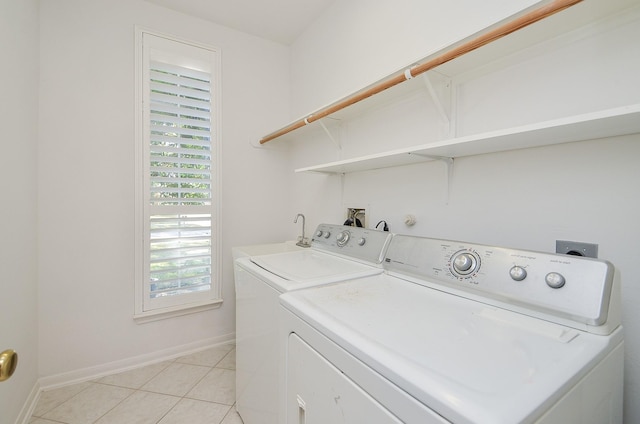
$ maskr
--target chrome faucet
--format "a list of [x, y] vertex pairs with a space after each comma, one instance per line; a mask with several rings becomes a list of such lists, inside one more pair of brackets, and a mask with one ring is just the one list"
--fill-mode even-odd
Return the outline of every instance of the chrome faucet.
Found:
[[300, 214], [297, 214], [294, 220], [294, 223], [297, 223], [299, 217], [302, 217], [302, 233], [301, 237], [298, 238], [298, 242], [296, 244], [297, 246], [304, 247], [310, 247], [310, 245], [308, 241], [305, 237], [305, 217], [303, 214], [299, 213]]

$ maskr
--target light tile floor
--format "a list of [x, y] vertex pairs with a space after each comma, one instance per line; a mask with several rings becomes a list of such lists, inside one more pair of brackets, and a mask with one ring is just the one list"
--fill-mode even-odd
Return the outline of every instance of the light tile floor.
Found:
[[234, 424], [242, 424], [242, 420], [235, 410], [235, 346], [231, 344], [213, 348], [172, 360], [108, 376], [92, 381], [43, 392], [34, 411], [30, 424]]

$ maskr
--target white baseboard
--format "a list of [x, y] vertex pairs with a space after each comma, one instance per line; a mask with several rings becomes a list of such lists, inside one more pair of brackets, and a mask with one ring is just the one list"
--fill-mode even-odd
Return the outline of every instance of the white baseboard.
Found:
[[216, 346], [230, 343], [235, 341], [235, 333], [228, 333], [230, 334], [207, 339], [184, 345], [172, 347], [167, 349], [133, 357], [108, 363], [55, 375], [43, 377], [39, 379], [40, 390], [44, 391], [79, 383], [97, 379], [109, 375], [172, 359]]
[[14, 424], [28, 424], [39, 399], [41, 391], [41, 386], [37, 380], [24, 404]]

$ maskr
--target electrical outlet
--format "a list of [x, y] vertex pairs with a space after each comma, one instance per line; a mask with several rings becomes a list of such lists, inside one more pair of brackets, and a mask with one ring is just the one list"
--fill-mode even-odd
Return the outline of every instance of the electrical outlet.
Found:
[[556, 240], [556, 253], [578, 256], [588, 257], [593, 258], [597, 258], [598, 250], [598, 245], [596, 244], [572, 241]]
[[349, 207], [347, 210], [346, 222], [352, 222], [351, 226], [357, 226], [356, 223], [359, 222], [363, 227], [367, 227], [366, 216], [366, 208], [353, 208]]

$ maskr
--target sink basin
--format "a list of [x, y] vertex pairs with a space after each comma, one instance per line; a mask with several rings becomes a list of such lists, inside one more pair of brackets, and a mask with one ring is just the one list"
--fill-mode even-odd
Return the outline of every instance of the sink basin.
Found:
[[232, 251], [234, 262], [237, 258], [249, 256], [257, 256], [277, 253], [281, 253], [303, 249], [295, 244], [295, 241], [286, 241], [288, 242], [265, 244], [234, 247], [233, 246]]

